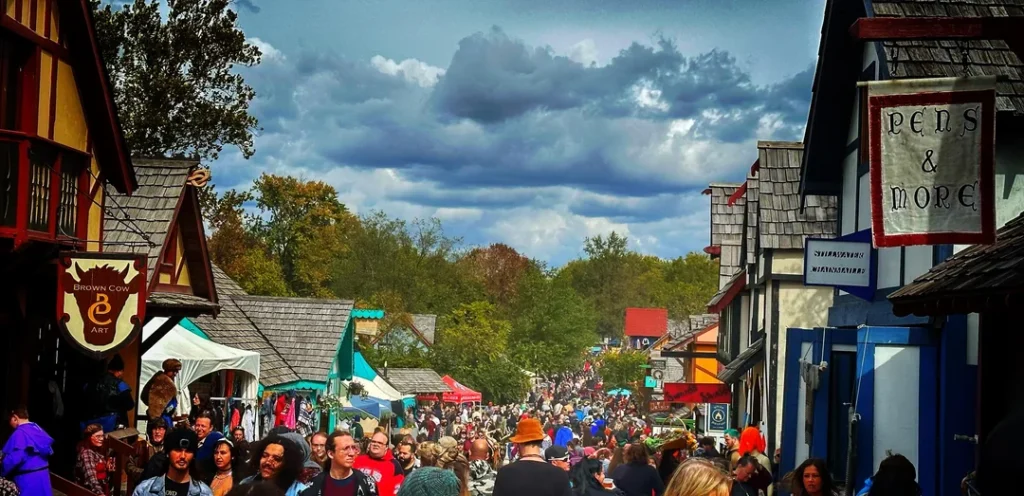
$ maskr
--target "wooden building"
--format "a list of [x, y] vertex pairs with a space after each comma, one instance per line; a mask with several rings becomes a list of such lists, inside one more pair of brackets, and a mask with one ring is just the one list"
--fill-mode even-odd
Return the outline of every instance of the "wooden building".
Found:
[[[98, 48], [87, 0], [59, 1], [8, 1], [0, 3], [0, 208], [0, 314], [3, 380], [2, 406], [5, 410], [24, 403], [57, 440], [56, 450], [64, 455], [51, 460], [52, 470], [67, 474], [75, 452], [69, 447], [79, 439], [78, 419], [72, 401], [88, 372], [103, 368], [101, 363], [76, 352], [56, 329], [57, 253], [63, 250], [100, 251], [105, 210], [115, 206], [105, 196], [106, 189], [128, 195], [137, 188], [137, 181], [119, 123], [109, 81]], [[63, 412], [53, 411], [50, 395], [34, 394], [46, 391], [51, 380], [69, 407]]]

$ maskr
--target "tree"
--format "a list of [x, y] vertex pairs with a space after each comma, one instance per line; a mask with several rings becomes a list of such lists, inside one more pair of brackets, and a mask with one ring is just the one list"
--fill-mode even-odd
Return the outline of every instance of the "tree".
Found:
[[284, 276], [291, 290], [300, 296], [329, 297], [333, 295], [330, 288], [334, 260], [347, 249], [347, 238], [358, 222], [337, 197], [337, 191], [331, 186], [321, 181], [304, 181], [291, 177], [264, 174], [254, 182], [253, 193], [256, 203], [262, 214], [251, 217], [252, 229], [266, 245], [273, 256], [280, 260]]
[[497, 243], [484, 248], [476, 248], [472, 250], [462, 258], [462, 263], [468, 265], [470, 273], [484, 288], [491, 301], [502, 307], [508, 307], [517, 296], [520, 280], [530, 267], [533, 262], [508, 245]]
[[629, 389], [635, 392], [641, 386], [645, 376], [644, 366], [647, 362], [647, 355], [637, 350], [628, 350], [615, 353], [608, 353], [603, 355], [596, 371], [603, 381], [603, 387], [605, 391], [609, 391], [621, 388]]
[[498, 318], [496, 306], [488, 302], [480, 301], [461, 305], [449, 314], [440, 319], [436, 340], [430, 354], [433, 368], [442, 374], [451, 375], [467, 386], [480, 391], [484, 397], [497, 403], [508, 403], [521, 401], [528, 391], [528, 381], [524, 371], [507, 357], [509, 339], [511, 326], [509, 322]]
[[132, 154], [143, 156], [167, 156], [176, 155], [215, 160], [225, 145], [237, 146], [246, 159], [254, 153], [253, 134], [258, 128], [257, 119], [249, 113], [249, 104], [256, 94], [237, 70], [238, 66], [250, 67], [259, 64], [262, 55], [259, 49], [247, 41], [237, 22], [237, 13], [228, 8], [232, 0], [167, 0], [169, 10], [163, 20], [159, 0], [136, 0], [117, 9], [98, 0], [91, 0], [99, 46], [110, 78], [123, 132]]
[[549, 377], [581, 369], [586, 356], [586, 350], [597, 342], [595, 328], [597, 317], [592, 306], [565, 281], [554, 280], [536, 270], [526, 271], [519, 285], [519, 297], [513, 312], [514, 318], [510, 340], [511, 354], [516, 361], [531, 371]]

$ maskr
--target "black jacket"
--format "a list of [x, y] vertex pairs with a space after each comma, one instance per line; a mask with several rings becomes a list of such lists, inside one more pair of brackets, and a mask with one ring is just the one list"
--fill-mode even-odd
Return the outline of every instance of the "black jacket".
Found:
[[[353, 468], [352, 475], [357, 485], [356, 492], [356, 496], [377, 496], [378, 494], [375, 482], [360, 471]], [[326, 479], [329, 475], [329, 470], [325, 470], [315, 477], [308, 488], [301, 492], [300, 496], [323, 496], [323, 490]]]

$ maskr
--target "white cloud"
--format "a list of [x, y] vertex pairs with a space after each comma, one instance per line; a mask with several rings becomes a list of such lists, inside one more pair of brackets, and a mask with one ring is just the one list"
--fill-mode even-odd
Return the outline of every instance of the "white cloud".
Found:
[[271, 62], [277, 62], [284, 61], [286, 58], [282, 52], [269, 43], [257, 37], [252, 37], [247, 39], [247, 42], [259, 48], [262, 53], [262, 63]]
[[413, 83], [417, 84], [422, 87], [427, 88], [434, 86], [440, 77], [444, 75], [445, 70], [415, 59], [406, 59], [400, 62], [378, 55], [376, 55], [370, 59], [371, 65], [382, 73], [394, 76], [400, 76]]
[[568, 51], [568, 58], [585, 66], [597, 65], [598, 59], [598, 49], [593, 39], [587, 38], [571, 46]]

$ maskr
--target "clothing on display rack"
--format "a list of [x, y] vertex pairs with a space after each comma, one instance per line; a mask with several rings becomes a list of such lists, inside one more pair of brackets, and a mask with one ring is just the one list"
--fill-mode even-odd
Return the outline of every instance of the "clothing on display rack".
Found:
[[257, 439], [256, 426], [256, 421], [252, 406], [250, 405], [246, 405], [244, 414], [243, 414], [241, 422], [244, 432], [245, 440], [251, 443]]
[[297, 421], [297, 408], [295, 391], [293, 390], [289, 392], [289, 408], [288, 413], [286, 417], [286, 425], [289, 429], [294, 430], [296, 429]]
[[274, 422], [273, 427], [283, 426], [281, 425], [287, 426], [287, 422], [289, 403], [286, 395], [282, 394], [277, 397], [274, 408]]

